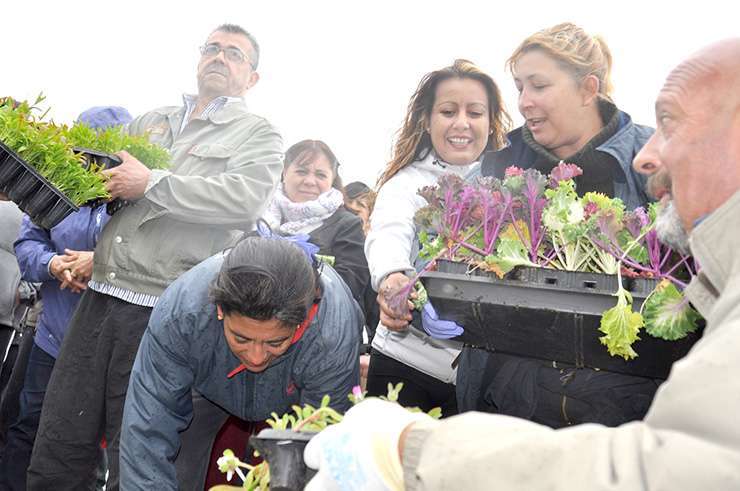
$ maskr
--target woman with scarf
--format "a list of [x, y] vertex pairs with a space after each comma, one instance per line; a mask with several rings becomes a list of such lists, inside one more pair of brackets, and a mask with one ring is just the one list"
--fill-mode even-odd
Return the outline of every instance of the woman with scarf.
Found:
[[[604, 40], [571, 23], [564, 23], [535, 33], [522, 42], [507, 62], [519, 93], [518, 108], [526, 123], [508, 134], [508, 147], [486, 155], [481, 166], [482, 175], [503, 178], [506, 167], [534, 168], [547, 175], [560, 161], [577, 164], [584, 172], [575, 179], [577, 193], [598, 192], [621, 199], [629, 210], [648, 204], [644, 178], [632, 169], [632, 160], [654, 131], [650, 128], [634, 124], [629, 115], [617, 108], [610, 96], [612, 88], [610, 78], [612, 56]], [[659, 383], [651, 379], [570, 366], [466, 347], [461, 357], [457, 379], [458, 403], [462, 411], [472, 410], [501, 413], [521, 417], [556, 428], [574, 424], [591, 422], [614, 426], [644, 417]], [[531, 326], [533, 337], [544, 326]]]
[[412, 316], [407, 308], [400, 312], [390, 306], [388, 300], [408, 284], [415, 271], [417, 229], [413, 221], [415, 212], [426, 204], [426, 200], [417, 194], [417, 189], [435, 184], [440, 177], [448, 173], [465, 176], [485, 151], [498, 149], [502, 144], [508, 121], [497, 86], [491, 77], [468, 60], [456, 60], [452, 65], [425, 75], [410, 101], [405, 121], [400, 131], [391, 159], [379, 180], [378, 193], [370, 220], [370, 229], [365, 246], [373, 289], [379, 292], [380, 322], [373, 340], [367, 387], [369, 395], [385, 395], [389, 384], [404, 383], [398, 402], [405, 406], [416, 406], [426, 411], [439, 406], [445, 417], [456, 413], [454, 363], [462, 345], [458, 342], [434, 339], [426, 333], [434, 331], [434, 313], [426, 310], [421, 322], [410, 323]]
[[308, 234], [311, 242], [319, 247], [319, 255], [333, 258], [333, 267], [351, 290], [354, 299], [362, 306], [364, 289], [369, 280], [369, 272], [363, 249], [364, 237], [362, 220], [345, 208], [341, 180], [338, 172], [339, 162], [327, 144], [319, 140], [303, 140], [290, 147], [285, 154], [282, 180], [264, 217], [273, 230], [285, 234]]

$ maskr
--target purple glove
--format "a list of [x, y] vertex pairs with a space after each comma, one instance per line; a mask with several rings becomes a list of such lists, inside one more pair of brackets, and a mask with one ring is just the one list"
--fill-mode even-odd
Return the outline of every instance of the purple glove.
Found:
[[452, 321], [440, 320], [431, 302], [427, 302], [422, 309], [422, 328], [431, 336], [438, 339], [449, 339], [461, 335], [464, 331], [463, 327]]

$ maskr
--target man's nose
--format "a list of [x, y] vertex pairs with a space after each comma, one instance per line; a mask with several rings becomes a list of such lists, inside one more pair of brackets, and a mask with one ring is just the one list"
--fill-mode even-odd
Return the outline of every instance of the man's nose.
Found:
[[653, 134], [635, 157], [632, 164], [635, 171], [642, 174], [649, 175], [655, 174], [662, 166], [657, 151], [656, 134]]

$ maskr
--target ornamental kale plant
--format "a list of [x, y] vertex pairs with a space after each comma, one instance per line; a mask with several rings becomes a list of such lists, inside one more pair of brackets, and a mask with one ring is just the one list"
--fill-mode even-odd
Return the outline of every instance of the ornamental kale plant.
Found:
[[[696, 330], [700, 317], [683, 296], [682, 291], [696, 271], [696, 266], [691, 258], [670, 249], [658, 240], [655, 224], [659, 203], [628, 211], [620, 199], [593, 192], [577, 196], [574, 179], [583, 173], [577, 165], [560, 162], [547, 177], [534, 169], [507, 168], [503, 179], [483, 178], [467, 183], [456, 177], [444, 178], [438, 185], [425, 188], [419, 192], [429, 203], [416, 214], [423, 259], [431, 260], [427, 269], [439, 258], [465, 262], [472, 266], [493, 272], [501, 278], [518, 266], [541, 267], [616, 275], [621, 279], [616, 306], [602, 314], [602, 341], [613, 355], [631, 359], [638, 355], [631, 346], [644, 323], [647, 334], [667, 340], [679, 339]], [[667, 280], [646, 297], [640, 312], [634, 312], [632, 298], [621, 281], [622, 274], [626, 277]], [[402, 292], [393, 292], [393, 304], [405, 309], [415, 283], [423, 271]]]

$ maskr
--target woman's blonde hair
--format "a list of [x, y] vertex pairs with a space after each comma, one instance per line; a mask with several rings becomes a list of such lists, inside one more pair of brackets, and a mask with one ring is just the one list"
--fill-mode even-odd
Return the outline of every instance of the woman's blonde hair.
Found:
[[522, 56], [531, 51], [540, 50], [554, 59], [565, 70], [571, 73], [578, 82], [590, 75], [595, 75], [599, 81], [599, 96], [611, 102], [611, 94], [613, 90], [611, 79], [612, 55], [604, 39], [596, 35], [590, 35], [580, 27], [572, 23], [563, 23], [537, 32], [524, 40], [506, 62], [507, 68], [514, 74], [514, 66]]
[[431, 136], [425, 131], [434, 103], [437, 87], [442, 81], [454, 78], [477, 80], [484, 86], [488, 97], [490, 132], [485, 150], [495, 150], [503, 146], [506, 132], [510, 129], [511, 121], [503, 106], [501, 95], [498, 87], [492, 78], [473, 63], [464, 59], [456, 59], [452, 65], [426, 74], [421, 80], [417, 89], [410, 99], [406, 116], [395, 143], [392, 157], [376, 184], [378, 189], [403, 168], [414, 161], [424, 157], [432, 147]]

